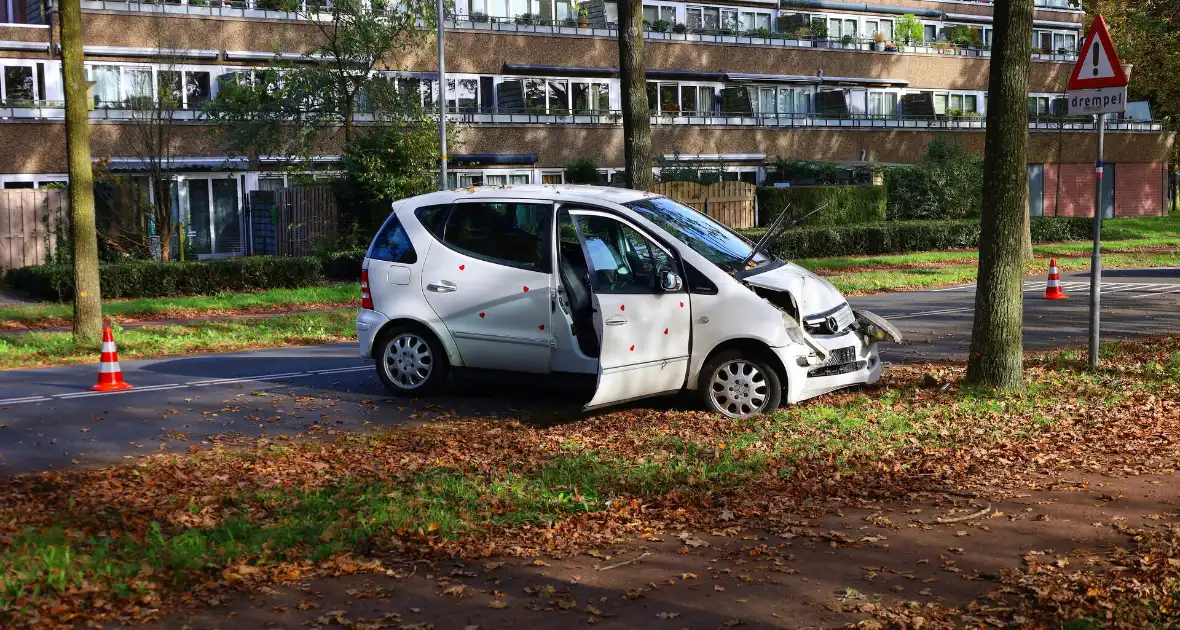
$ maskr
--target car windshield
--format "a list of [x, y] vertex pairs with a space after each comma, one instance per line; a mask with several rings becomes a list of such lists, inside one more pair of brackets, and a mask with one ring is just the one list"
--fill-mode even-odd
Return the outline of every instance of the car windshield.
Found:
[[[689, 246], [693, 250], [718, 266], [733, 268], [747, 258], [753, 250], [751, 243], [702, 213], [664, 197], [650, 197], [624, 204]], [[752, 260], [756, 263], [766, 262], [769, 258], [760, 252]]]

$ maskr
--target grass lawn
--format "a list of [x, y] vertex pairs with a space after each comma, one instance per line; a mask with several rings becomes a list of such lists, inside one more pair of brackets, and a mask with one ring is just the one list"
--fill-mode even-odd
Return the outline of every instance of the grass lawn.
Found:
[[[887, 291], [913, 290], [942, 286], [975, 283], [977, 273], [977, 256], [967, 258], [952, 258], [941, 264], [933, 264], [885, 266], [875, 268], [862, 264], [861, 270], [839, 273], [826, 273], [822, 264], [810, 268], [823, 275], [841, 291], [847, 294], [866, 294]], [[1180, 266], [1180, 252], [1150, 253], [1103, 254], [1103, 268], [1167, 267]], [[1089, 254], [1083, 257], [1057, 257], [1058, 268], [1061, 272], [1088, 270], [1090, 266]], [[1048, 261], [1044, 258], [1038, 258], [1027, 265], [1026, 275], [1048, 275]], [[799, 263], [808, 268], [809, 260]]]
[[[11, 479], [1, 501], [3, 546], [0, 553], [0, 619], [29, 620], [34, 614], [135, 615], [178, 601], [183, 595], [292, 579], [318, 571], [344, 573], [379, 568], [372, 558], [418, 558], [423, 554], [466, 559], [486, 558], [488, 553], [535, 555], [599, 546], [604, 531], [617, 540], [667, 528], [708, 530], [726, 527], [716, 520], [772, 518], [795, 500], [814, 500], [829, 506], [839, 497], [892, 495], [1013, 474], [1112, 465], [1124, 467], [1173, 448], [1159, 437], [1180, 431], [1180, 417], [1167, 411], [1180, 403], [1180, 338], [1104, 346], [1104, 369], [1091, 372], [1075, 350], [1028, 361], [1028, 390], [991, 397], [960, 386], [961, 368], [896, 368], [873, 388], [838, 393], [739, 423], [703, 413], [633, 408], [541, 426], [510, 420], [453, 419], [401, 430], [337, 436], [334, 441], [269, 443], [146, 458], [137, 464]], [[953, 386], [947, 391], [922, 385], [926, 372]], [[716, 505], [731, 506], [729, 519], [717, 516]]]
[[[202, 353], [226, 352], [266, 347], [319, 344], [355, 340], [355, 308], [287, 314], [264, 318], [196, 322], [161, 326], [149, 325], [116, 331], [116, 339], [120, 360]], [[12, 335], [0, 335], [0, 369], [10, 369], [54, 365], [98, 362], [98, 346], [74, 344], [70, 332], [29, 332]]]
[[[183, 318], [275, 310], [310, 310], [359, 304], [359, 285], [355, 283], [334, 284], [294, 289], [278, 289], [254, 293], [220, 293], [210, 296], [155, 298], [103, 301], [103, 315], [126, 321], [150, 319]], [[72, 303], [42, 303], [9, 307], [0, 310], [0, 327], [30, 327], [68, 326], [72, 318]]]
[[[950, 251], [917, 252], [872, 256], [839, 257], [795, 260], [798, 264], [824, 276], [844, 293], [862, 294], [886, 291], [911, 290], [975, 282], [978, 257], [977, 250], [954, 250]], [[1103, 227], [1103, 265], [1108, 268], [1127, 267], [1161, 267], [1180, 266], [1180, 215], [1174, 216], [1108, 220]], [[1070, 242], [1034, 245], [1034, 255], [1038, 258], [1026, 269], [1027, 275], [1046, 275], [1048, 270], [1047, 258], [1056, 257], [1061, 271], [1088, 270], [1092, 244], [1088, 242]]]

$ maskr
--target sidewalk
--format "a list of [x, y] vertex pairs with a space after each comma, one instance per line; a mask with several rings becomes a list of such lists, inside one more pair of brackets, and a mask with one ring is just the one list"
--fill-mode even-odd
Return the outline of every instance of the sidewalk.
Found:
[[[999, 588], [1001, 573], [1030, 566], [1070, 567], [1069, 553], [1129, 542], [1114, 526], [1149, 527], [1177, 520], [1178, 475], [1113, 478], [1091, 475], [1062, 477], [1056, 490], [1022, 493], [993, 488], [976, 498], [934, 492], [902, 501], [866, 502], [853, 507], [832, 502], [822, 515], [794, 515], [761, 523], [738, 523], [720, 532], [681, 531], [672, 524], [641, 539], [566, 558], [490, 557], [483, 563], [440, 562], [382, 567], [379, 572], [313, 580], [235, 597], [216, 606], [166, 616], [147, 628], [295, 628], [299, 627], [392, 628], [566, 628], [587, 623], [606, 628], [833, 628], [891, 617], [890, 605], [913, 601], [908, 627], [940, 627], [947, 609], [980, 610], [974, 620], [984, 622], [988, 606], [971, 603]], [[957, 615], [956, 625], [971, 620]], [[939, 517], [956, 522], [938, 524]]]

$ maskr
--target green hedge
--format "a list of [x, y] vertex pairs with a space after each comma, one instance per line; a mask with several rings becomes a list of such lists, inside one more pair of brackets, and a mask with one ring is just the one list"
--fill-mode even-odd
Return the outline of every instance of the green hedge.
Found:
[[885, 220], [887, 195], [885, 187], [866, 185], [840, 185], [836, 186], [764, 187], [758, 188], [759, 220], [762, 225], [768, 225], [789, 205], [789, 219], [794, 220], [826, 204], [824, 209], [807, 218], [804, 224], [810, 226], [829, 226], [870, 223]]
[[[785, 231], [778, 239], [774, 249], [777, 256], [785, 258], [816, 258], [823, 257], [884, 254], [912, 251], [933, 251], [977, 246], [979, 239], [979, 220], [955, 220], [951, 221], [896, 221], [873, 224], [820, 227], [803, 227]], [[1056, 242], [1088, 239], [1092, 220], [1084, 218], [1034, 217], [1031, 224], [1033, 242]], [[741, 230], [746, 237], [757, 240], [765, 229]]]
[[[364, 251], [345, 251], [319, 257], [280, 257], [264, 256], [167, 263], [140, 261], [106, 264], [100, 266], [101, 289], [103, 298], [146, 298], [191, 295], [206, 295], [229, 291], [255, 291], [279, 288], [297, 288], [317, 284], [327, 280], [358, 281]], [[71, 300], [73, 296], [73, 268], [68, 265], [41, 265], [10, 270], [5, 277], [6, 285], [40, 299], [59, 301]]]

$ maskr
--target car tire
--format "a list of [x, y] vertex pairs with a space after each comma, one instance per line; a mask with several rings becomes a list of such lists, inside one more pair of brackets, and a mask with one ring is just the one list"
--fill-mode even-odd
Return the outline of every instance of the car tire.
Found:
[[763, 357], [734, 349], [717, 352], [708, 358], [702, 367], [698, 383], [698, 391], [705, 407], [710, 411], [722, 414], [731, 418], [742, 419], [775, 411], [781, 404], [783, 389], [780, 378], [772, 363]]
[[389, 391], [398, 396], [409, 397], [427, 396], [436, 393], [445, 382], [450, 369], [445, 350], [434, 334], [420, 326], [396, 324], [382, 331], [375, 344], [373, 355], [377, 363], [377, 372], [382, 382]]

